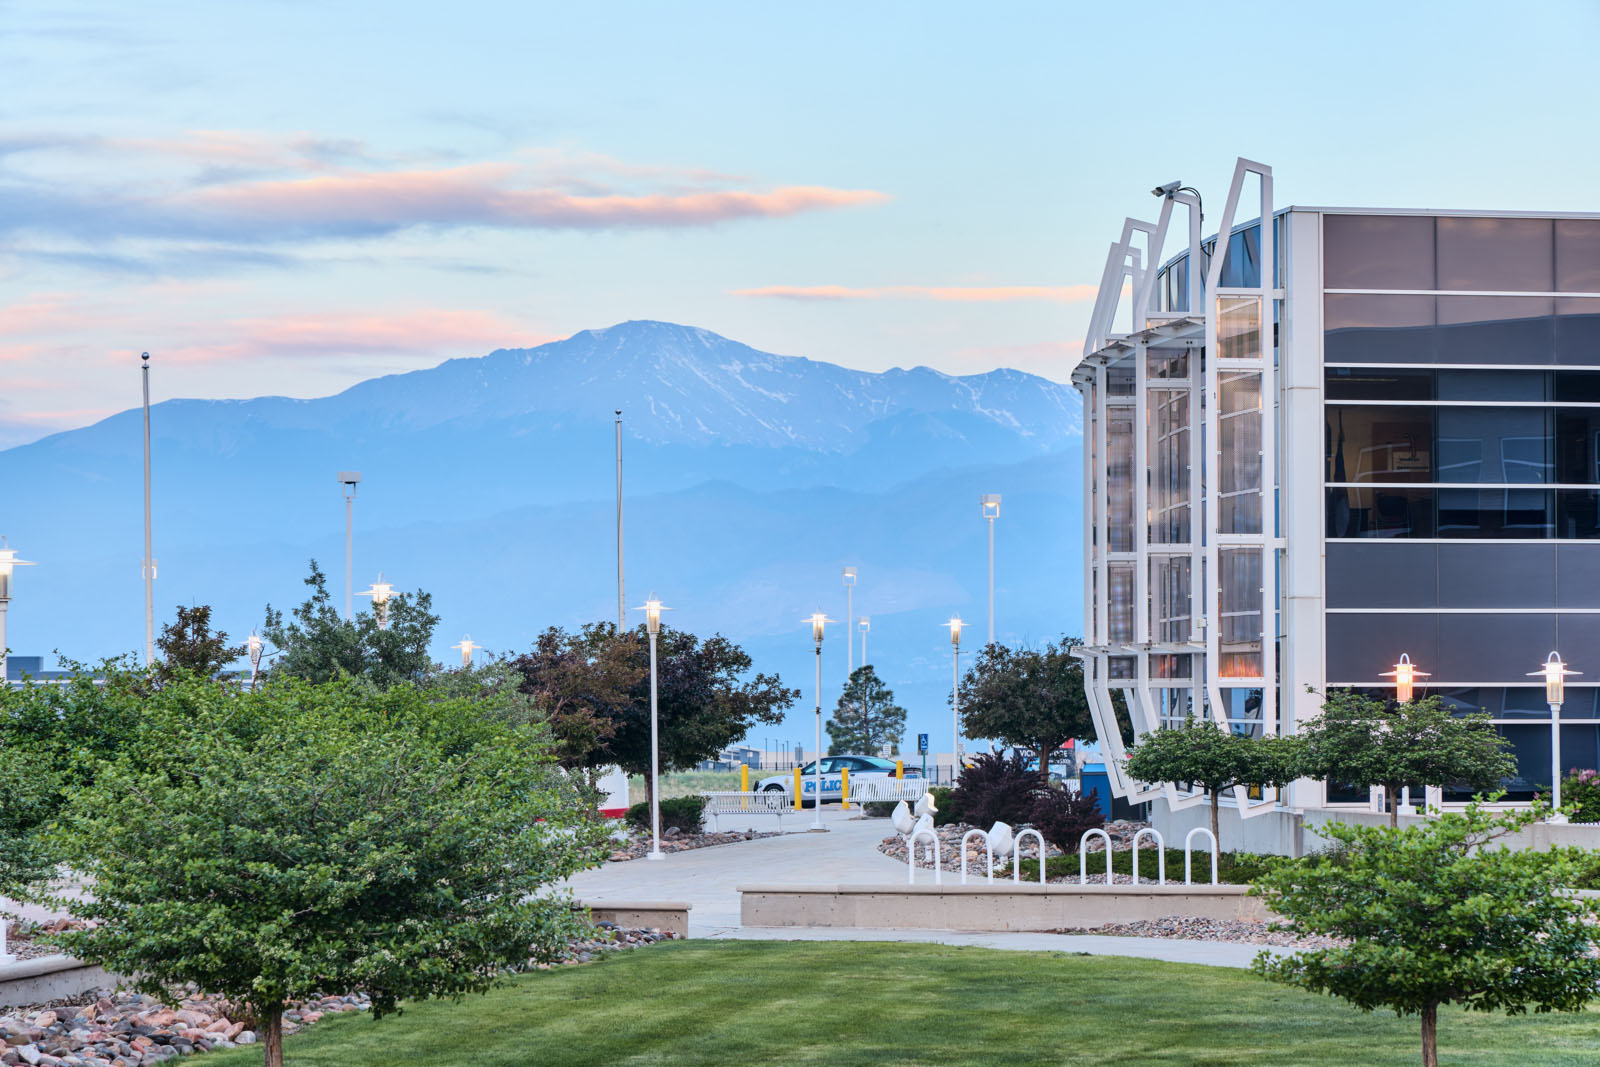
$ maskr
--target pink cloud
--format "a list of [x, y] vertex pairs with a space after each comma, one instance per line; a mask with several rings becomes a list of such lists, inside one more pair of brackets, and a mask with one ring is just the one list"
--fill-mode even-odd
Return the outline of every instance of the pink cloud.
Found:
[[1021, 301], [1084, 302], [1094, 300], [1099, 288], [1093, 285], [1045, 286], [928, 286], [906, 285], [875, 287], [849, 287], [836, 285], [796, 286], [776, 285], [730, 291], [731, 295], [809, 301], [837, 301], [903, 299], [949, 302], [998, 302]]
[[555, 339], [495, 313], [469, 309], [425, 309], [405, 312], [341, 313], [318, 313], [234, 319], [210, 328], [208, 332], [225, 336], [226, 340], [193, 340], [167, 349], [162, 355], [177, 362], [208, 363], [251, 357], [289, 357], [343, 355], [437, 354], [443, 352], [478, 354], [487, 347], [531, 346]]

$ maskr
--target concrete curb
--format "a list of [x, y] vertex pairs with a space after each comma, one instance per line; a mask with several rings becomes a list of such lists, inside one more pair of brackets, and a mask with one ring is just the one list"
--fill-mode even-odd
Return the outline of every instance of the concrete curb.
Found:
[[0, 965], [0, 1008], [34, 1004], [83, 995], [93, 990], [117, 987], [124, 979], [96, 965], [88, 964], [67, 955], [56, 954]]

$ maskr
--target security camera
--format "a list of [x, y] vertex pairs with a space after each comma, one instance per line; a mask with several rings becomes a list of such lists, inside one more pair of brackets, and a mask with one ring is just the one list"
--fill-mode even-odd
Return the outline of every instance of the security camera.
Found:
[[1155, 187], [1152, 191], [1152, 195], [1159, 198], [1165, 198], [1173, 196], [1181, 187], [1181, 181], [1174, 181]]

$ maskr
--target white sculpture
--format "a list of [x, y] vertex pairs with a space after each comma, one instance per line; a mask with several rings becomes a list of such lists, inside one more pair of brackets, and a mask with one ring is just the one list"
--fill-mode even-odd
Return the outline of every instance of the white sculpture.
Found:
[[939, 811], [935, 805], [934, 798], [931, 793], [925, 793], [922, 798], [917, 801], [915, 808], [915, 814], [920, 818]]
[[1012, 828], [1004, 822], [996, 822], [988, 833], [988, 842], [994, 858], [1003, 859], [1010, 854], [1015, 844]]
[[933, 835], [935, 831], [934, 821], [931, 814], [923, 814], [916, 822], [911, 834], [914, 836], [925, 832]]
[[891, 819], [894, 830], [898, 833], [904, 835], [910, 834], [914, 828], [915, 823], [909, 807], [903, 799], [894, 808]]

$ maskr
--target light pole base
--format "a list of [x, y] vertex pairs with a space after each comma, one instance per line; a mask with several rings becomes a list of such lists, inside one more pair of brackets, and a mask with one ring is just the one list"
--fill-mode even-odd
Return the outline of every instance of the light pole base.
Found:
[[665, 854], [659, 851], [652, 851], [647, 853], [644, 858], [651, 861], [661, 861], [665, 859]]
[[1555, 812], [1545, 821], [1549, 824], [1565, 825], [1569, 823], [1568, 817], [1563, 813]]
[[830, 832], [828, 828], [820, 825], [814, 825], [806, 830], [807, 833], [826, 833]]

